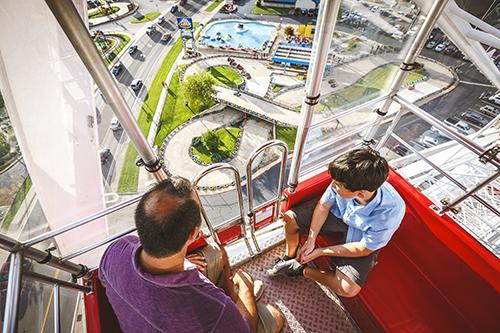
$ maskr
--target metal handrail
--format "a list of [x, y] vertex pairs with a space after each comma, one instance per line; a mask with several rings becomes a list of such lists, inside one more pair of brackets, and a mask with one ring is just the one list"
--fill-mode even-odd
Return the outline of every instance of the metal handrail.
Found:
[[135, 203], [139, 202], [144, 194], [141, 194], [130, 199], [117, 204], [106, 208], [90, 215], [58, 228], [38, 236], [32, 238], [22, 243], [22, 247], [29, 247], [54, 237], [63, 233], [84, 225], [89, 223], [97, 219], [108, 215], [121, 209], [129, 206]]
[[[454, 184], [461, 189], [466, 192], [466, 194], [470, 193], [467, 197], [471, 196], [495, 214], [500, 216], [500, 212], [492, 206], [482, 198], [474, 194], [474, 189], [468, 191], [468, 189], [461, 183], [423, 155], [408, 143], [401, 138], [392, 132], [391, 136], [397, 141], [402, 144], [421, 159], [424, 161], [443, 176], [449, 180]], [[441, 207], [439, 214], [441, 214], [455, 206], [460, 202], [457, 203], [449, 204], [445, 206]], [[486, 180], [488, 180], [492, 177], [490, 177]], [[479, 187], [476, 191], [480, 189]], [[496, 175], [498, 176], [498, 172]]]
[[[479, 156], [484, 154], [487, 151], [483, 147], [475, 143], [466, 137], [454, 131], [450, 128], [442, 123], [441, 121], [429, 114], [424, 110], [418, 107], [412, 103], [406, 100], [398, 95], [394, 96], [394, 100], [402, 106], [406, 108], [411, 112], [417, 116], [441, 131], [448, 136], [456, 141], [463, 146], [469, 149], [473, 152]], [[498, 169], [500, 169], [500, 161], [498, 157], [493, 157], [489, 162], [494, 165]]]
[[91, 287], [87, 287], [82, 285], [66, 281], [55, 278], [51, 276], [47, 276], [42, 274], [31, 271], [26, 271], [24, 272], [23, 273], [23, 279], [25, 278], [30, 279], [44, 283], [58, 284], [59, 285], [66, 288], [83, 292], [87, 292], [91, 291]]
[[362, 126], [353, 128], [353, 129], [335, 137], [334, 140], [330, 141], [326, 141], [320, 145], [317, 146], [305, 151], [305, 153], [311, 153], [324, 148], [331, 145], [333, 143], [340, 141], [358, 133], [361, 132], [367, 128], [371, 127], [373, 125], [370, 123], [368, 123]]
[[[200, 171], [195, 177], [193, 181], [193, 185], [195, 188], [195, 192], [198, 199], [200, 203], [200, 208], [202, 216], [206, 223], [210, 233], [213, 238], [218, 245], [223, 249], [223, 245], [220, 240], [217, 233], [214, 228], [203, 205], [201, 203], [201, 199], [197, 189], [198, 184], [202, 178], [211, 173], [215, 171], [227, 169], [232, 171], [234, 175], [235, 181], [236, 191], [238, 196], [238, 200], [240, 215], [240, 225], [248, 251], [251, 256], [254, 256], [254, 252], [248, 240], [246, 227], [245, 223], [243, 201], [241, 181], [240, 175], [237, 169], [233, 166], [229, 164], [225, 163], [218, 163], [208, 166]], [[218, 226], [220, 227], [224, 227], [227, 221]]]
[[9, 270], [7, 291], [5, 297], [6, 301], [5, 305], [3, 327], [3, 332], [17, 332], [17, 328], [18, 324], [17, 318], [19, 306], [19, 299], [21, 286], [22, 270], [22, 264], [23, 256], [21, 252], [15, 252], [10, 255], [10, 265]]
[[341, 111], [329, 117], [320, 120], [316, 122], [310, 126], [310, 129], [314, 129], [322, 126], [331, 122], [339, 119], [350, 114], [370, 106], [381, 101], [385, 99], [390, 95], [388, 94], [384, 94], [382, 95], [369, 101], [363, 103]]
[[249, 222], [250, 226], [250, 233], [255, 246], [258, 253], [262, 252], [261, 251], [255, 235], [255, 226], [253, 222], [253, 217], [256, 211], [254, 208], [252, 166], [253, 163], [256, 157], [272, 147], [277, 147], [281, 149], [281, 162], [278, 185], [277, 197], [271, 200], [276, 202], [276, 208], [274, 214], [273, 220], [277, 219], [279, 213], [281, 200], [283, 193], [283, 188], [286, 169], [286, 163], [288, 155], [288, 147], [285, 142], [278, 140], [271, 140], [256, 148], [251, 154], [246, 166], [247, 193], [248, 207], [249, 212], [248, 213]]

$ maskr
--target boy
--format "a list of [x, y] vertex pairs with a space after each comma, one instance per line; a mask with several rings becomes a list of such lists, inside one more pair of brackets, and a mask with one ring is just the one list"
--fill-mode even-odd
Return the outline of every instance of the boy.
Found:
[[[386, 245], [402, 221], [405, 211], [404, 201], [393, 187], [386, 182], [389, 171], [388, 162], [374, 150], [363, 148], [350, 151], [339, 157], [329, 164], [328, 171], [333, 181], [318, 202], [308, 202], [295, 207], [284, 214], [286, 245], [286, 254], [276, 260], [276, 265], [268, 271], [268, 275], [304, 276], [312, 279], [328, 287], [337, 294], [344, 297], [353, 297], [359, 293], [376, 261], [380, 249]], [[315, 248], [315, 241], [318, 234], [327, 234], [333, 232], [343, 232], [344, 243], [323, 248]], [[330, 256], [336, 269], [332, 271], [323, 271], [310, 267], [306, 267], [306, 263], [321, 256]], [[308, 233], [308, 238], [302, 247], [298, 249], [300, 233]]]

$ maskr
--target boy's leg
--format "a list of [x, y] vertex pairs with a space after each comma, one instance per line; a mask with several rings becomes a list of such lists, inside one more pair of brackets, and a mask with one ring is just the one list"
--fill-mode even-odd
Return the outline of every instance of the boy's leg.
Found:
[[277, 309], [273, 306], [269, 304], [265, 305], [261, 303], [257, 303], [258, 322], [257, 327], [257, 333], [277, 333], [281, 331], [284, 325], [285, 320], [283, 314]]

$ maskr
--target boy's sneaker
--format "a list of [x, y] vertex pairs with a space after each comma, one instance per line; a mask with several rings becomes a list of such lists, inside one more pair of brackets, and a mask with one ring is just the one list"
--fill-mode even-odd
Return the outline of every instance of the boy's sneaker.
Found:
[[281, 262], [287, 261], [294, 258], [289, 257], [285, 254], [275, 258], [274, 262], [276, 263], [274, 264], [277, 264]]
[[303, 276], [303, 271], [306, 266], [301, 264], [295, 259], [291, 259], [286, 261], [281, 261], [277, 263], [270, 269], [266, 272], [270, 276], [276, 276], [281, 275], [293, 277], [294, 276]]
[[259, 301], [263, 294], [264, 290], [264, 286], [263, 281], [259, 280], [254, 280], [254, 288], [253, 293], [255, 298], [255, 302]]

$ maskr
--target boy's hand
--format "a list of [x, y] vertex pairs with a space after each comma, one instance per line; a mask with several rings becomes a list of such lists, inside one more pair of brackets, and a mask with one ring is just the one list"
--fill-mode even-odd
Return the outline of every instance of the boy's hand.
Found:
[[314, 249], [313, 251], [306, 255], [304, 255], [300, 258], [299, 262], [302, 264], [306, 264], [306, 263], [315, 259], [319, 257], [324, 255], [322, 251], [322, 248], [316, 248], [318, 249]]
[[304, 244], [299, 250], [297, 254], [297, 261], [302, 262], [302, 259], [306, 256], [310, 254], [314, 250], [315, 246], [315, 240], [311, 239], [307, 239], [307, 240]]
[[203, 272], [204, 271], [207, 264], [204, 257], [201, 255], [197, 253], [187, 254], [186, 259], [188, 260], [197, 267], [197, 269], [201, 272]]

